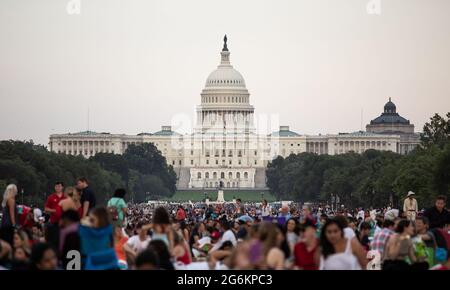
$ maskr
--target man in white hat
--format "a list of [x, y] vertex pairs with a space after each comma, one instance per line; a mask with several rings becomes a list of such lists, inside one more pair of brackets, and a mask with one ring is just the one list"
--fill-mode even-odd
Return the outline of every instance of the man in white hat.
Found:
[[404, 213], [405, 214], [407, 219], [411, 221], [415, 221], [416, 216], [418, 211], [418, 205], [417, 201], [414, 197], [415, 193], [411, 191], [409, 191], [407, 195], [407, 197], [404, 201], [403, 209]]

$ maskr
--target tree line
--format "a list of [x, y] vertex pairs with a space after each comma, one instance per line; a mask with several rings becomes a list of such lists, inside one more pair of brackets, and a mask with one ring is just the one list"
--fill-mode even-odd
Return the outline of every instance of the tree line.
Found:
[[444, 118], [436, 114], [425, 124], [421, 138], [421, 145], [408, 155], [401, 155], [393, 152], [385, 151], [368, 150], [362, 154], [350, 153], [339, 155], [318, 155], [311, 153], [292, 154], [286, 158], [278, 157], [268, 164], [266, 174], [268, 188], [280, 199], [290, 199], [302, 201], [316, 201], [329, 202], [336, 194], [344, 205], [353, 207], [358, 206], [386, 206], [391, 200], [394, 206], [399, 206], [400, 202], [406, 195], [409, 190], [415, 192], [420, 206], [431, 206], [434, 196], [443, 195], [450, 196], [450, 112]]
[[143, 201], [151, 195], [156, 196], [170, 196], [174, 194], [176, 187], [176, 175], [172, 167], [168, 166], [165, 159], [153, 144], [131, 145], [122, 156], [110, 153], [102, 153], [88, 159], [81, 156], [73, 156], [49, 152], [44, 146], [35, 144], [31, 141], [0, 141], [0, 188], [4, 189], [8, 183], [14, 183], [19, 187], [18, 203], [32, 204], [42, 206], [46, 197], [53, 192], [54, 183], [61, 180], [66, 185], [74, 185], [77, 177], [86, 177], [95, 193], [99, 202], [104, 203], [109, 199], [116, 188], [123, 187], [129, 191], [128, 198], [137, 201]]

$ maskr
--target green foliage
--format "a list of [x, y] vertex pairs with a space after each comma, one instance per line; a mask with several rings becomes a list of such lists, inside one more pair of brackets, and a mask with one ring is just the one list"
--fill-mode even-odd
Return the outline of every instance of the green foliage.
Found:
[[141, 202], [153, 197], [159, 196], [168, 197], [172, 196], [175, 192], [176, 188], [176, 174], [171, 166], [167, 165], [165, 157], [161, 153], [152, 143], [145, 143], [141, 145], [130, 145], [124, 154], [120, 155], [109, 153], [101, 153], [89, 158], [102, 166], [106, 170], [117, 173], [125, 183], [130, 193], [129, 198], [137, 202]]
[[425, 124], [421, 136], [422, 145], [427, 148], [428, 148], [434, 145], [438, 146], [442, 148], [450, 141], [450, 111], [446, 116], [447, 120], [439, 115], [440, 114], [435, 114], [431, 119], [430, 117], [430, 122]]
[[105, 204], [117, 187], [126, 187], [130, 193], [128, 198], [138, 201], [143, 201], [151, 195], [166, 196], [172, 196], [176, 189], [176, 175], [171, 166], [167, 166], [165, 159], [153, 144], [145, 144], [141, 146], [130, 146], [124, 155], [118, 155], [106, 153], [100, 153], [88, 160], [80, 156], [73, 156], [53, 153], [48, 151], [45, 147], [35, 145], [31, 142], [7, 141], [0, 141], [0, 185], [2, 190], [10, 183], [16, 184], [19, 189], [18, 203], [21, 203], [43, 205], [46, 197], [53, 191], [55, 181], [61, 181], [68, 185], [74, 185], [77, 178], [82, 176], [87, 178], [100, 204]]
[[95, 162], [87, 160], [79, 156], [72, 156], [57, 154], [52, 152], [48, 152], [45, 147], [35, 145], [31, 142], [9, 141], [0, 141], [0, 184], [3, 190], [8, 183], [15, 183], [19, 189], [19, 194], [18, 199], [19, 203], [33, 204], [43, 206], [46, 196], [53, 192], [53, 186], [56, 181], [61, 181], [68, 185], [74, 185], [77, 177], [83, 176], [87, 178], [97, 197], [99, 203], [104, 203], [111, 195], [115, 188], [123, 186], [123, 182], [121, 178], [118, 174], [102, 169], [100, 165]]
[[287, 198], [302, 201], [330, 201], [331, 194], [337, 194], [340, 198], [341, 203], [351, 207], [360, 206], [385, 206], [389, 204], [391, 197], [397, 206], [410, 190], [415, 192], [420, 206], [423, 207], [431, 205], [435, 196], [441, 194], [449, 196], [450, 188], [450, 142], [444, 147], [432, 146], [427, 149], [419, 149], [406, 156], [401, 155], [391, 152], [369, 150], [362, 154], [351, 153], [333, 156], [304, 153], [290, 156], [286, 158], [279, 157], [269, 163], [267, 171], [267, 185], [278, 198]]

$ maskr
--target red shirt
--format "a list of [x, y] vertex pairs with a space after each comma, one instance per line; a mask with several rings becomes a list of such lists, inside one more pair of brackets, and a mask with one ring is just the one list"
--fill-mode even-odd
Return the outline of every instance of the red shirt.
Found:
[[180, 209], [182, 208], [178, 209], [176, 216], [176, 219], [179, 221], [185, 220], [186, 218], [186, 214], [184, 210], [185, 209]]
[[[55, 192], [48, 197], [46, 202], [45, 204], [45, 208], [49, 208], [55, 210], [57, 210], [59, 202], [67, 197], [63, 194], [59, 198], [58, 196]], [[60, 217], [61, 216], [56, 213], [58, 212], [53, 212], [55, 213], [51, 213], [50, 218], [50, 223], [52, 223], [54, 224], [59, 222]]]
[[316, 265], [315, 256], [318, 246], [318, 241], [312, 251], [308, 251], [305, 243], [304, 242], [300, 242], [296, 244], [294, 249], [295, 265], [305, 270], [318, 270], [318, 265]]

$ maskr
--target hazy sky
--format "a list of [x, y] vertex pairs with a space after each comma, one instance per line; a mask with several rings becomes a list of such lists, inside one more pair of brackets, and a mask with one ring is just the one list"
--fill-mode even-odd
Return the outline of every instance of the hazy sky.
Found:
[[443, 114], [450, 110], [450, 0], [381, 0], [381, 15], [367, 14], [366, 5], [370, 0], [177, 0], [130, 0], [126, 1], [104, 0], [81, 0], [81, 14], [67, 14], [67, 0], [0, 0], [0, 139], [32, 139], [38, 143], [47, 144], [49, 134], [83, 131], [87, 129], [87, 113], [90, 109], [90, 130], [134, 134], [160, 130], [161, 125], [170, 125], [173, 116], [177, 114], [193, 115], [207, 76], [219, 63], [223, 35], [227, 33], [232, 65], [243, 74], [251, 94], [250, 103], [256, 107], [256, 114], [280, 114], [280, 125], [287, 125], [300, 134], [351, 132], [360, 129], [362, 109], [364, 125], [380, 114], [388, 97], [392, 97], [400, 114], [416, 125], [417, 132], [435, 112]]

